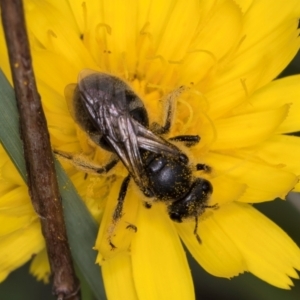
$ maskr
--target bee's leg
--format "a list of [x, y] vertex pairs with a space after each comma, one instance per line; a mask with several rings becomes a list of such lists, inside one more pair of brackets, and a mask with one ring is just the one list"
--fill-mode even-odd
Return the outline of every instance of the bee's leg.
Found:
[[[126, 195], [128, 187], [130, 180], [130, 173], [123, 181], [121, 186], [118, 198], [117, 205], [115, 208], [112, 219], [112, 223], [109, 229], [109, 232], [108, 241], [113, 251], [116, 247], [112, 242], [112, 237], [117, 223], [121, 218], [122, 217], [123, 205]], [[135, 231], [138, 231], [137, 230], [136, 226], [130, 224], [130, 225], [127, 226], [127, 228], [135, 228]]]
[[[198, 135], [178, 135], [180, 136], [176, 136], [169, 139], [170, 141], [174, 141], [183, 142], [186, 147], [191, 147], [195, 145], [200, 142], [200, 136]], [[203, 171], [207, 173], [210, 173], [211, 171], [211, 167], [205, 164], [199, 164], [201, 163], [197, 164], [196, 165], [196, 170], [199, 171]]]
[[111, 170], [118, 162], [120, 160], [116, 157], [112, 157], [112, 158], [106, 165], [102, 166], [101, 166], [86, 159], [84, 159], [84, 156], [65, 152], [64, 151], [54, 150], [55, 155], [60, 158], [64, 159], [73, 164], [77, 168], [82, 170], [87, 173], [98, 174], [104, 174]]
[[200, 245], [202, 242], [200, 236], [199, 237], [197, 230], [198, 232], [198, 218], [196, 215], [195, 220], [195, 225], [194, 232], [193, 232], [196, 238]]
[[118, 220], [122, 217], [122, 213], [124, 200], [126, 196], [127, 191], [130, 180], [130, 175], [127, 175], [123, 181], [119, 192], [118, 200], [117, 205], [114, 211], [113, 216], [113, 223], [117, 223]]
[[[198, 222], [199, 224], [198, 216], [196, 216], [195, 219], [195, 223], [194, 232], [193, 232], [196, 238], [200, 245], [202, 242], [202, 241], [198, 233]], [[205, 208], [217, 209], [219, 208], [218, 204], [216, 204], [209, 206], [205, 206]]]
[[185, 146], [187, 147], [191, 147], [199, 143], [200, 141], [200, 136], [198, 135], [178, 135], [180, 136], [176, 136], [168, 139], [171, 141], [176, 141], [184, 143]]
[[150, 129], [156, 134], [160, 135], [169, 133], [170, 129], [171, 128], [175, 112], [176, 102], [177, 99], [180, 95], [187, 88], [184, 86], [182, 86], [177, 89], [169, 93], [166, 97], [166, 111], [167, 111], [164, 125], [161, 125], [157, 123], [153, 123]]
[[210, 208], [215, 210], [219, 209], [219, 205], [217, 203], [213, 205], [206, 205], [205, 208]]

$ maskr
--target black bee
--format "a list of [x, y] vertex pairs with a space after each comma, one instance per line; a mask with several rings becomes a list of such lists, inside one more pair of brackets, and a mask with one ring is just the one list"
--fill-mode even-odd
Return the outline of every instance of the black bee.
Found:
[[[149, 200], [144, 205], [150, 209], [152, 200], [166, 202], [170, 218], [174, 221], [179, 222], [192, 217], [196, 222], [194, 233], [198, 241], [202, 242], [197, 234], [198, 218], [207, 207], [216, 207], [206, 205], [213, 190], [211, 183], [205, 179], [197, 177], [193, 177], [192, 172], [193, 166], [190, 165], [188, 157], [170, 141], [182, 142], [188, 147], [197, 144], [200, 140], [199, 135], [183, 135], [170, 138], [168, 141], [160, 136], [169, 132], [174, 110], [172, 96], [167, 99], [167, 115], [164, 127], [153, 123], [150, 130], [148, 115], [142, 101], [127, 84], [118, 78], [107, 74], [89, 70], [85, 70], [80, 73], [77, 85], [68, 86], [66, 90], [66, 98], [70, 100], [69, 107], [74, 119], [96, 144], [113, 153], [111, 159], [104, 167], [84, 166], [99, 174], [106, 173], [116, 165], [120, 159], [129, 172], [122, 184], [112, 221], [115, 225], [122, 215], [123, 204], [130, 179], [131, 177]], [[209, 170], [209, 166], [198, 164], [193, 167], [197, 170]], [[59, 151], [55, 151], [58, 155], [71, 160], [72, 155]], [[114, 247], [110, 236], [109, 241], [111, 246]], [[130, 228], [136, 228], [132, 224]]]

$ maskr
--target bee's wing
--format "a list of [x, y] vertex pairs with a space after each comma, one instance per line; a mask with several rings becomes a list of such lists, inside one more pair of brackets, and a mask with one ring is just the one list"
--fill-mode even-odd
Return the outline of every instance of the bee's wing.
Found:
[[159, 136], [154, 134], [152, 131], [137, 123], [136, 125], [138, 129], [137, 140], [138, 138], [138, 144], [140, 148], [147, 150], [154, 153], [159, 153], [157, 154], [163, 153], [167, 155], [176, 157], [180, 154], [180, 150], [176, 147]]
[[[118, 122], [118, 135], [108, 135], [107, 138], [108, 141], [115, 151], [125, 166], [133, 177], [136, 183], [141, 189], [141, 190], [146, 191], [149, 187], [149, 181], [142, 163], [136, 130], [135, 126], [131, 117], [124, 116], [120, 116], [117, 121], [113, 121], [113, 123]], [[111, 124], [110, 120], [107, 124]]]
[[130, 173], [133, 177], [138, 186], [143, 190], [148, 189], [148, 178], [143, 167], [138, 144], [138, 138], [137, 138], [134, 126], [131, 121], [131, 118], [119, 118], [119, 125], [122, 131], [119, 137], [121, 137], [121, 143], [119, 138], [117, 139], [107, 136], [107, 139], [119, 157]]
[[[82, 79], [83, 79], [88, 76], [96, 73], [95, 71], [88, 69], [84, 69], [79, 73], [78, 80], [79, 84], [74, 83], [66, 85], [64, 92], [65, 98], [67, 102], [68, 109], [71, 115], [76, 122], [78, 118], [77, 116], [77, 112], [74, 106], [74, 97], [76, 97], [76, 92], [82, 81]], [[86, 83], [87, 82], [83, 83], [86, 84]], [[87, 89], [87, 87], [84, 88]], [[92, 91], [88, 92], [91, 93], [91, 92]]]
[[133, 177], [138, 186], [145, 191], [148, 187], [148, 180], [143, 167], [137, 137], [137, 132], [136, 123], [129, 114], [126, 99], [125, 90], [126, 86], [123, 82], [109, 75], [100, 73], [95, 73], [82, 79], [78, 84], [81, 95], [87, 109], [95, 125], [106, 139], [123, 163]]

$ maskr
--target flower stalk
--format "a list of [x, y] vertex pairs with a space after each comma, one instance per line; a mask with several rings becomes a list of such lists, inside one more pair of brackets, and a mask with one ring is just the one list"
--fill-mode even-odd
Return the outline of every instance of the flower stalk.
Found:
[[56, 178], [54, 165], [46, 119], [42, 107], [40, 97], [37, 90], [32, 64], [25, 24], [22, 1], [20, 0], [13, 1], [5, 0], [0, 0], [2, 19], [10, 62], [20, 120], [20, 132], [23, 143], [26, 164], [28, 185], [32, 203], [37, 213], [40, 217], [43, 235], [44, 235], [53, 278], [53, 292], [58, 300], [69, 299], [75, 300], [80, 299], [80, 293], [79, 282], [75, 274], [68, 242], [64, 220], [61, 199]]

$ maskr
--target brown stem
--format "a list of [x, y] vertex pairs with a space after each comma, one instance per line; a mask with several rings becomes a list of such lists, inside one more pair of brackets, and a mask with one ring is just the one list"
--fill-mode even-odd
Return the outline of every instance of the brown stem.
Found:
[[29, 192], [34, 208], [40, 217], [42, 230], [45, 239], [53, 280], [53, 292], [59, 300], [68, 299], [76, 300], [80, 299], [80, 291], [79, 282], [75, 274], [65, 228], [61, 199], [56, 178], [47, 125], [40, 98], [37, 89], [33, 71], [29, 46], [25, 25], [22, 0], [0, 0], [2, 20], [9, 56], [20, 119], [20, 131], [24, 149], [24, 154], [26, 163]]

